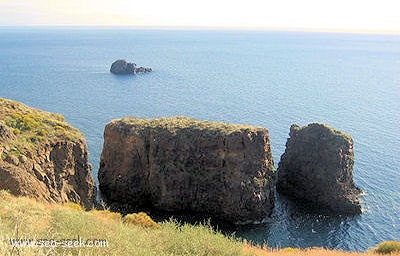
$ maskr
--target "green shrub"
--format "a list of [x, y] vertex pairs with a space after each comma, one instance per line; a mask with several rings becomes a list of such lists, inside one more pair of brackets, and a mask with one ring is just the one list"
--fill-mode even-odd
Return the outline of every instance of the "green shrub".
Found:
[[9, 155], [13, 155], [19, 157], [21, 154], [20, 150], [17, 148], [13, 148], [9, 151]]
[[377, 245], [373, 250], [373, 252], [383, 254], [395, 253], [399, 253], [400, 251], [400, 242], [398, 241], [386, 241]]
[[21, 131], [26, 131], [33, 130], [40, 126], [41, 118], [39, 115], [35, 115], [30, 113], [22, 113], [18, 112], [12, 114], [10, 119], [7, 120], [6, 123], [9, 126]]
[[31, 108], [21, 103], [14, 101], [0, 98], [0, 122], [11, 128], [15, 136], [16, 137], [4, 142], [20, 149], [22, 154], [27, 150], [32, 149], [32, 146], [39, 143], [43, 143], [57, 139], [63, 139], [75, 142], [82, 138], [82, 134], [76, 129], [67, 123], [62, 115], [48, 112], [33, 108]]
[[40, 136], [48, 136], [48, 131], [42, 128], [43, 129], [39, 130], [37, 134]]
[[150, 216], [143, 212], [141, 212], [137, 213], [129, 214], [123, 217], [123, 222], [129, 224], [137, 226], [147, 227], [154, 228], [158, 228], [158, 224], [153, 220], [152, 220]]

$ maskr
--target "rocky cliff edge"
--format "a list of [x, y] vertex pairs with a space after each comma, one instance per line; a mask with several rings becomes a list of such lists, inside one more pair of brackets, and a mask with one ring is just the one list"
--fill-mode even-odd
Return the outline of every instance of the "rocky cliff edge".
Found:
[[81, 204], [87, 208], [91, 208], [95, 202], [96, 189], [91, 170], [91, 166], [88, 161], [88, 152], [86, 142], [83, 136], [78, 130], [67, 124], [61, 115], [47, 112], [32, 108], [15, 101], [0, 98], [0, 189], [9, 190], [12, 194], [31, 197], [50, 202], [65, 202], [70, 201]]

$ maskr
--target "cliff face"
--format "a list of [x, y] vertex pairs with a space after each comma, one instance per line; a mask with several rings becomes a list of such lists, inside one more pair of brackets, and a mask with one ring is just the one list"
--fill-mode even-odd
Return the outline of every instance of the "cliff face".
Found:
[[309, 202], [317, 206], [316, 210], [355, 214], [361, 212], [360, 202], [358, 197], [361, 191], [354, 185], [352, 172], [354, 155], [353, 150], [353, 140], [349, 135], [345, 134], [323, 124], [313, 123], [303, 127], [293, 125], [290, 129], [290, 137], [287, 142], [285, 152], [281, 157], [278, 170], [278, 177], [277, 190], [281, 193], [285, 194], [291, 197]]
[[86, 142], [81, 133], [66, 123], [61, 115], [51, 113], [31, 108], [21, 103], [0, 98], [0, 189], [9, 190], [12, 194], [31, 197], [50, 202], [65, 202], [70, 201], [79, 203], [89, 209], [95, 202], [96, 189], [91, 171], [91, 166], [88, 161], [88, 152]]
[[205, 213], [236, 223], [245, 223], [261, 221], [270, 214], [273, 207], [274, 180], [273, 163], [270, 146], [268, 130], [261, 128], [203, 121], [182, 117], [175, 118], [143, 119], [127, 118], [113, 121], [107, 124], [104, 135], [104, 142], [99, 173], [100, 188], [106, 200], [113, 203], [150, 206], [165, 211], [189, 211]]

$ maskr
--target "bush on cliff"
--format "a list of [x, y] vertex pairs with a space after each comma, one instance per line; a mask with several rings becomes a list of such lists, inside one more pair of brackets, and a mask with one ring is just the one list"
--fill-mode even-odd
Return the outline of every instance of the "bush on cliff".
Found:
[[159, 227], [157, 223], [153, 220], [152, 220], [150, 216], [143, 212], [138, 212], [140, 213], [135, 213], [129, 214], [123, 217], [122, 219], [124, 223], [136, 226], [148, 227], [153, 228], [157, 228]]
[[391, 254], [395, 253], [400, 254], [400, 242], [398, 241], [386, 241], [377, 245], [373, 250], [373, 252], [383, 254]]
[[[0, 98], [0, 125], [5, 125], [11, 129], [14, 135], [13, 139], [7, 141], [4, 146], [10, 147], [15, 154], [18, 155], [31, 151], [38, 143], [43, 144], [50, 140], [59, 139], [66, 139], [71, 141], [75, 141], [84, 136], [76, 129], [67, 123], [62, 115], [48, 112], [29, 107], [19, 102], [11, 100]], [[8, 153], [6, 151], [3, 157], [4, 159]]]

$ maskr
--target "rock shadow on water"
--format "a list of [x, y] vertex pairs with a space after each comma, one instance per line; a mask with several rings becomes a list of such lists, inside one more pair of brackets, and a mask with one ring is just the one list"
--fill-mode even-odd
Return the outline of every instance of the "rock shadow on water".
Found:
[[[266, 229], [269, 233], [264, 233], [264, 236], [270, 238], [266, 241], [269, 246], [282, 248], [287, 247], [299, 247], [303, 248], [312, 247], [323, 247], [329, 249], [351, 249], [349, 246], [349, 231], [351, 227], [361, 217], [357, 215], [338, 215], [328, 211], [323, 213], [315, 210], [315, 205], [311, 205], [307, 202], [303, 201], [298, 201], [294, 202], [284, 195], [277, 194], [275, 202], [276, 202], [275, 209], [272, 217], [272, 221]], [[259, 241], [259, 237], [248, 237], [248, 232], [238, 233], [239, 236]]]

